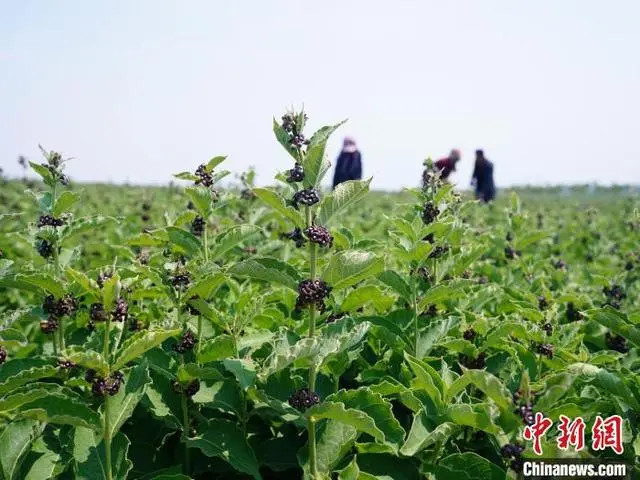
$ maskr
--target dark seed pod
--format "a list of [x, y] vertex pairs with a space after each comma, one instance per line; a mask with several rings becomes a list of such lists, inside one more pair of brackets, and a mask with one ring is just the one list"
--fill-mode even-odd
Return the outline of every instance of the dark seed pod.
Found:
[[465, 340], [472, 341], [476, 338], [477, 335], [474, 329], [473, 328], [469, 328], [463, 332], [463, 337]]
[[511, 260], [517, 258], [518, 255], [516, 250], [511, 246], [510, 245], [506, 247], [505, 246], [504, 253], [506, 258]]
[[53, 316], [49, 316], [48, 319], [40, 321], [40, 328], [42, 332], [46, 334], [50, 334], [54, 333], [57, 329], [59, 324], [58, 319]]
[[431, 244], [433, 244], [435, 241], [434, 234], [432, 233], [430, 233], [425, 236], [424, 236], [422, 240]]
[[128, 315], [128, 303], [121, 297], [116, 300], [116, 305], [112, 313], [112, 317], [114, 321], [123, 322], [127, 319]]
[[2, 365], [7, 359], [7, 351], [4, 347], [0, 346], [0, 365]]
[[331, 247], [333, 242], [333, 238], [330, 233], [325, 227], [321, 226], [312, 225], [311, 227], [307, 228], [304, 232], [307, 237], [312, 243], [316, 243], [322, 247]]
[[553, 345], [551, 344], [538, 344], [536, 348], [536, 352], [542, 355], [544, 355], [551, 359], [553, 358]]
[[565, 270], [566, 268], [566, 263], [561, 259], [559, 259], [553, 263], [554, 268], [558, 269], [559, 270]]
[[55, 314], [60, 317], [65, 316], [71, 316], [76, 311], [78, 307], [78, 303], [77, 299], [70, 294], [66, 294], [65, 296], [56, 303], [56, 307]]
[[52, 216], [48, 215], [43, 215], [38, 218], [37, 227], [40, 228], [47, 226], [55, 227], [59, 227], [65, 225], [65, 221], [61, 219], [58, 219]]
[[319, 397], [316, 393], [311, 391], [307, 388], [304, 388], [297, 391], [289, 398], [288, 403], [294, 408], [300, 411], [304, 411], [313, 406], [320, 403]]
[[105, 272], [100, 272], [97, 278], [97, 282], [99, 287], [102, 288], [104, 287], [104, 283], [113, 276], [113, 272], [111, 271], [103, 271]]
[[202, 164], [196, 169], [195, 174], [197, 178], [195, 181], [195, 185], [202, 185], [210, 188], [213, 184], [213, 176], [207, 170], [204, 164]]
[[476, 358], [469, 357], [464, 354], [460, 356], [460, 363], [464, 366], [469, 369], [481, 369], [485, 368], [486, 364], [486, 355], [484, 352], [480, 352]]
[[198, 216], [192, 221], [191, 226], [191, 233], [194, 235], [199, 237], [202, 236], [206, 225], [205, 226], [205, 221], [202, 216]]
[[195, 345], [198, 341], [197, 339], [191, 330], [186, 330], [183, 334], [181, 341], [177, 344], [173, 346], [173, 350], [177, 352], [182, 354], [193, 349]]
[[104, 309], [104, 305], [101, 303], [93, 303], [90, 308], [90, 319], [95, 322], [105, 322], [108, 318], [108, 314]]
[[549, 306], [548, 300], [543, 296], [539, 296], [537, 297], [538, 303], [538, 307], [540, 310], [544, 310], [548, 308]]
[[325, 310], [324, 299], [329, 295], [331, 288], [322, 280], [317, 279], [315, 280], [303, 280], [298, 286], [298, 297], [296, 303], [296, 309], [303, 309], [314, 305], [321, 311]]
[[298, 204], [302, 204], [308, 206], [312, 206], [320, 201], [318, 194], [315, 190], [311, 189], [304, 189], [306, 190], [301, 190], [295, 193], [292, 200], [292, 204], [296, 209], [300, 208]]
[[188, 397], [192, 397], [196, 394], [197, 394], [200, 389], [200, 381], [196, 379], [192, 381], [191, 381], [184, 390], [184, 394]]
[[151, 204], [147, 202], [143, 202], [141, 206], [142, 210], [147, 212], [151, 210]]
[[172, 277], [171, 282], [174, 287], [179, 288], [183, 288], [189, 285], [190, 281], [188, 274], [177, 274]]
[[51, 257], [54, 248], [52, 244], [46, 240], [41, 240], [37, 245], [37, 250], [41, 257], [46, 258], [44, 259]]
[[432, 224], [440, 213], [440, 211], [437, 207], [433, 202], [426, 202], [423, 207], [422, 216], [423, 223], [426, 225]]
[[343, 318], [346, 314], [345, 312], [341, 312], [339, 313], [333, 313], [328, 316], [326, 320], [326, 323], [329, 324], [333, 323], [337, 320]]
[[302, 165], [295, 163], [294, 168], [287, 171], [287, 177], [286, 182], [291, 183], [300, 182], [304, 180], [304, 171]]
[[551, 336], [553, 332], [553, 327], [551, 323], [548, 322], [543, 325], [542, 329], [546, 332], [547, 336]]
[[607, 332], [605, 335], [605, 341], [608, 348], [612, 350], [617, 351], [621, 353], [627, 353], [629, 350], [626, 339], [624, 337]]
[[71, 369], [76, 367], [77, 365], [73, 362], [69, 360], [62, 358], [58, 360], [58, 367], [62, 369]]
[[143, 322], [138, 319], [133, 318], [135, 319], [130, 319], [129, 324], [129, 331], [134, 332], [140, 331], [145, 328]]
[[293, 231], [282, 234], [282, 237], [290, 240], [294, 241], [297, 248], [301, 248], [304, 244], [306, 240], [302, 233], [301, 229], [296, 227]]
[[567, 319], [572, 322], [573, 321], [581, 320], [583, 317], [581, 313], [575, 309], [574, 303], [570, 302], [567, 305], [566, 316], [567, 314]]
[[449, 251], [449, 247], [446, 245], [442, 245], [444, 246], [437, 246], [433, 249], [429, 255], [430, 260], [431, 259], [436, 259], [441, 257], [446, 253]]

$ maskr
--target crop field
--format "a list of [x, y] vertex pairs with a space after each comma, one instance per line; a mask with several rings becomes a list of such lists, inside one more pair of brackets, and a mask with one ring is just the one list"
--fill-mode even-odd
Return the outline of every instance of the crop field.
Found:
[[[369, 192], [370, 179], [343, 183], [332, 192], [319, 187], [329, 168], [324, 147], [337, 125], [306, 133], [304, 114], [291, 112], [273, 121], [274, 139], [284, 147], [273, 187], [255, 188], [253, 171], [246, 172], [234, 189], [225, 181], [234, 156], [177, 162], [176, 175], [165, 188], [75, 184], [65, 176], [65, 158], [49, 149], [26, 165], [39, 180], [4, 180], [0, 185], [0, 476], [6, 480], [85, 479], [190, 479], [493, 480], [518, 477], [527, 458], [613, 459], [629, 465], [629, 479], [640, 474], [640, 249], [640, 197], [621, 190], [577, 191], [567, 196], [551, 190], [500, 192], [497, 201], [486, 206], [468, 199], [425, 168], [424, 177], [414, 179], [415, 188], [396, 193]], [[584, 448], [570, 435], [566, 449], [557, 441], [562, 421], [584, 421]], [[534, 439], [543, 418], [554, 423]]]

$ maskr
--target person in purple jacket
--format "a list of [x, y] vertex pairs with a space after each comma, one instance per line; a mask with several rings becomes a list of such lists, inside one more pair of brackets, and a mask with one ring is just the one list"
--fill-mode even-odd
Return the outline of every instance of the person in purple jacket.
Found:
[[341, 183], [351, 180], [360, 180], [362, 177], [362, 169], [361, 154], [357, 147], [354, 139], [350, 137], [346, 137], [343, 142], [343, 148], [337, 160], [333, 181], [333, 187], [334, 189]]

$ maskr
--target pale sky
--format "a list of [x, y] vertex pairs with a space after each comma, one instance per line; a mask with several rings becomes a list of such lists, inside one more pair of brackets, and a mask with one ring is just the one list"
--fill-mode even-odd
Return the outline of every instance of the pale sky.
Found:
[[640, 183], [640, 0], [455, 0], [320, 0], [234, 0], [5, 0], [0, 2], [0, 166], [9, 174], [21, 174], [16, 159], [21, 154], [40, 161], [37, 143], [76, 158], [67, 169], [73, 180], [145, 183], [169, 182], [172, 173], [190, 169], [218, 154], [230, 155], [226, 167], [238, 173], [251, 165], [256, 166], [259, 184], [271, 183], [276, 172], [292, 164], [273, 136], [270, 122], [290, 105], [306, 105], [312, 128], [350, 118], [330, 142], [327, 152], [333, 162], [344, 135], [354, 135], [362, 152], [365, 176], [374, 176], [374, 189], [395, 189], [418, 184], [424, 157], [442, 158], [454, 146], [464, 154], [454, 181], [468, 186], [475, 148], [482, 148], [494, 163], [497, 186], [596, 182]]

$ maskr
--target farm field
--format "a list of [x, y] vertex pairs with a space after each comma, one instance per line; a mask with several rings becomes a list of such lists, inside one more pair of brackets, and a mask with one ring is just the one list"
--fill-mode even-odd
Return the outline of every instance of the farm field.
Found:
[[[274, 133], [291, 165], [278, 174], [278, 187], [256, 188], [250, 171], [233, 190], [216, 186], [233, 162], [221, 156], [177, 168], [175, 185], [164, 187], [77, 185], [65, 178], [63, 158], [51, 150], [30, 164], [43, 181], [5, 181], [0, 188], [0, 478], [8, 479], [330, 479], [516, 479], [525, 460], [537, 456], [524, 433], [540, 413], [554, 422], [540, 443], [544, 458], [600, 458], [626, 462], [636, 479], [640, 472], [640, 299], [640, 198], [621, 189], [575, 190], [571, 196], [547, 189], [502, 192], [491, 206], [474, 203], [431, 174], [413, 183], [424, 187], [400, 193], [369, 192], [369, 180], [346, 182], [331, 193], [318, 187], [329, 167], [324, 159], [326, 140], [336, 127], [324, 127], [304, 141], [304, 118], [300, 113], [274, 123]], [[556, 442], [561, 416], [585, 420], [585, 448], [561, 450]], [[593, 424], [619, 415], [620, 447], [593, 448]]]

